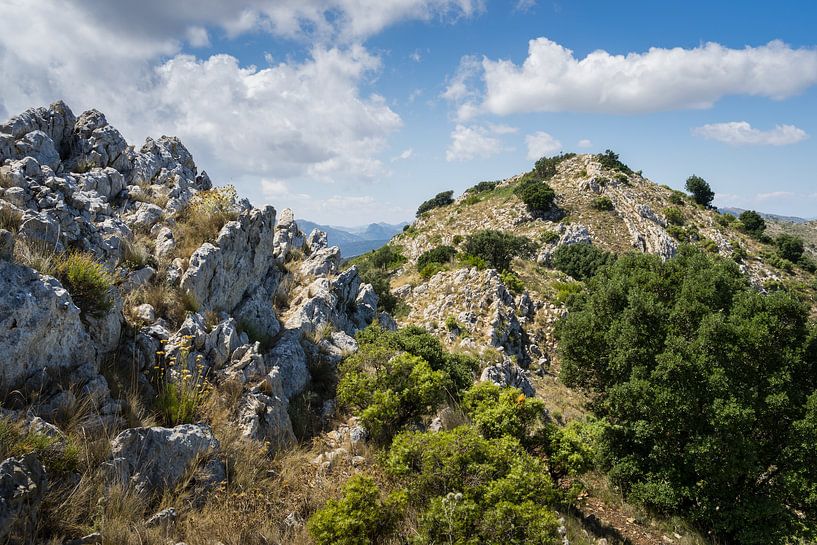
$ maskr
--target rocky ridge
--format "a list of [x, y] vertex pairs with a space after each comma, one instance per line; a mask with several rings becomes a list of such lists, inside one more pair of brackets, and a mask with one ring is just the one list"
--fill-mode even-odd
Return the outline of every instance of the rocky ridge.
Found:
[[[155, 394], [157, 369], [161, 363], [171, 380], [186, 374], [205, 378], [209, 383], [236, 383], [239, 393], [232, 419], [245, 438], [275, 449], [295, 442], [287, 404], [311, 383], [310, 365], [336, 365], [341, 356], [357, 349], [353, 334], [377, 318], [377, 297], [370, 285], [362, 282], [355, 267], [342, 271], [339, 249], [328, 246], [323, 232], [301, 233], [291, 211], [252, 207], [249, 202], [217, 190], [178, 138], [162, 136], [135, 149], [96, 109], [76, 116], [66, 104], [60, 102], [29, 110], [0, 125], [0, 352], [3, 356], [0, 380], [5, 392], [19, 392], [3, 417], [20, 419], [34, 417], [51, 421], [73, 411], [79, 399], [92, 399], [96, 409], [82, 418], [81, 426], [90, 433], [123, 429], [112, 441], [111, 472], [119, 481], [152, 490], [172, 489], [195, 461], [206, 470], [210, 482], [225, 479], [218, 457], [219, 443], [206, 425], [127, 428], [123, 400], [116, 397], [103, 369], [132, 373], [142, 391]], [[79, 251], [103, 265], [114, 282], [108, 293], [111, 303], [100, 315], [81, 310], [75, 295], [53, 275], [50, 262]], [[229, 217], [213, 239], [203, 241], [187, 256], [179, 248], [185, 208], [213, 193], [227, 203]], [[7, 460], [0, 468], [0, 478], [26, 481], [36, 496], [47, 483], [34, 461]], [[0, 498], [0, 518], [23, 520], [19, 506]], [[181, 318], [169, 310], [172, 299], [187, 307]], [[34, 517], [38, 501], [30, 500], [26, 517]], [[149, 301], [143, 295], [152, 291], [160, 295]]]

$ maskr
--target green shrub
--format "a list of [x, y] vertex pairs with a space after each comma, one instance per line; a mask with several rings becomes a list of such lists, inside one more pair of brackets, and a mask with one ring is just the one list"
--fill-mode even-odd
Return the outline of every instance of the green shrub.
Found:
[[527, 398], [518, 388], [502, 388], [492, 383], [486, 381], [477, 383], [463, 394], [462, 406], [468, 416], [483, 436], [490, 439], [497, 438], [507, 435], [515, 438], [524, 443], [535, 427], [541, 424], [545, 415], [544, 403], [540, 400], [535, 398]]
[[391, 314], [395, 311], [399, 301], [397, 297], [391, 293], [391, 288], [389, 276], [375, 269], [366, 269], [360, 272], [361, 280], [365, 283], [371, 284], [378, 297], [378, 308]]
[[765, 258], [765, 262], [769, 265], [778, 269], [783, 270], [790, 273], [794, 271], [794, 263], [776, 254], [771, 254], [773, 255], [769, 255]]
[[576, 153], [564, 153], [550, 157], [543, 157], [536, 161], [534, 168], [532, 172], [535, 177], [541, 180], [548, 180], [556, 174], [558, 165], [565, 160], [575, 157]]
[[740, 222], [744, 230], [748, 233], [756, 237], [760, 236], [765, 231], [766, 227], [765, 221], [760, 214], [753, 210], [748, 210], [741, 213], [739, 217]]
[[444, 325], [448, 331], [453, 333], [457, 333], [463, 329], [463, 327], [457, 320], [454, 316], [448, 316], [445, 321]]
[[330, 500], [310, 517], [307, 527], [310, 534], [318, 545], [372, 545], [382, 542], [392, 534], [407, 505], [406, 496], [404, 492], [394, 492], [384, 497], [375, 481], [370, 477], [358, 474], [352, 477], [343, 487], [343, 496], [337, 500]]
[[429, 279], [439, 272], [445, 270], [445, 266], [439, 263], [433, 262], [427, 264], [419, 270], [419, 274], [423, 279], [427, 280]]
[[544, 441], [551, 471], [558, 475], [575, 476], [593, 468], [596, 464], [598, 457], [598, 445], [604, 430], [604, 422], [591, 419], [587, 422], [573, 420], [563, 427], [548, 423], [544, 430]]
[[84, 315], [92, 317], [101, 317], [108, 313], [113, 307], [114, 302], [112, 296], [113, 278], [101, 264], [97, 262], [92, 255], [84, 253], [69, 253], [58, 262], [56, 274], [59, 280], [69, 292], [74, 302], [80, 309]]
[[707, 238], [703, 238], [698, 242], [698, 246], [708, 252], [718, 254], [719, 250], [717, 243], [711, 239]]
[[557, 269], [569, 275], [578, 280], [585, 280], [595, 275], [600, 268], [615, 261], [615, 254], [602, 250], [591, 244], [572, 244], [559, 246], [553, 254], [552, 258], [553, 266]]
[[817, 262], [813, 259], [806, 255], [802, 255], [798, 262], [801, 267], [808, 272], [813, 273], [817, 272]]
[[466, 193], [482, 193], [492, 191], [499, 185], [500, 181], [482, 181], [471, 187], [466, 190]]
[[556, 242], [560, 239], [560, 235], [554, 231], [546, 230], [540, 235], [540, 239], [542, 243], [547, 244], [551, 244]]
[[596, 158], [603, 168], [610, 170], [618, 170], [626, 174], [631, 174], [632, 170], [625, 164], [619, 160], [619, 155], [608, 149], [604, 153], [596, 155]]
[[777, 248], [778, 255], [782, 258], [794, 262], [799, 261], [805, 251], [803, 240], [799, 237], [783, 233], [779, 235], [775, 240], [775, 244]]
[[595, 209], [601, 211], [610, 211], [614, 209], [613, 201], [607, 196], [601, 196], [593, 199], [591, 206]]
[[402, 253], [401, 248], [388, 244], [378, 249], [371, 252], [367, 257], [372, 267], [385, 271], [390, 271], [395, 269], [407, 261]]
[[672, 190], [672, 192], [668, 200], [673, 204], [678, 206], [682, 206], [686, 205], [686, 195], [681, 192], [676, 190]]
[[600, 459], [623, 492], [657, 510], [688, 516], [692, 522], [711, 531], [718, 542], [773, 545], [794, 543], [814, 530], [817, 506], [812, 500], [817, 480], [817, 459], [812, 455], [817, 433], [817, 333], [807, 307], [786, 292], [776, 291], [764, 296], [751, 286], [735, 262], [683, 245], [675, 257], [665, 262], [652, 255], [626, 254], [586, 282], [585, 290], [572, 299], [568, 314], [556, 329], [563, 379], [567, 385], [592, 391], [594, 413], [608, 421], [599, 444]]
[[555, 300], [558, 304], [563, 304], [568, 303], [571, 298], [582, 291], [583, 287], [583, 283], [574, 281], [562, 282], [558, 281], [553, 283], [553, 287], [556, 293]]
[[198, 422], [201, 412], [202, 406], [212, 390], [211, 386], [205, 379], [206, 372], [202, 362], [202, 356], [197, 357], [195, 363], [195, 369], [191, 371], [187, 369], [191, 352], [191, 339], [186, 336], [175, 354], [166, 354], [163, 350], [157, 353], [157, 362], [153, 369], [153, 382], [157, 392], [154, 404], [164, 424], [170, 427]]
[[463, 235], [457, 234], [452, 239], [452, 244], [455, 246], [459, 245], [464, 239]]
[[698, 205], [709, 206], [714, 198], [714, 193], [708, 183], [702, 178], [696, 175], [692, 175], [685, 181], [685, 188], [691, 193], [693, 198]]
[[458, 262], [461, 267], [474, 267], [479, 270], [483, 270], [487, 268], [488, 264], [485, 260], [481, 258], [468, 253], [460, 253], [457, 257]]
[[422, 203], [418, 208], [416, 215], [418, 217], [424, 213], [435, 208], [446, 206], [451, 204], [454, 202], [453, 195], [453, 191], [448, 191], [439, 193], [434, 197]]
[[733, 214], [727, 213], [721, 213], [716, 216], [716, 220], [718, 224], [725, 227], [730, 225], [736, 222], [737, 218]]
[[679, 208], [675, 207], [667, 207], [664, 211], [664, 215], [668, 224], [681, 226], [685, 224], [685, 219], [683, 214]]
[[428, 263], [444, 264], [449, 262], [453, 259], [457, 252], [452, 246], [440, 246], [427, 251], [420, 255], [417, 260], [417, 266], [418, 270], [424, 268]]
[[500, 274], [500, 277], [503, 283], [510, 292], [514, 294], [519, 294], [523, 292], [525, 288], [525, 286], [523, 282], [517, 275], [510, 271], [505, 271]]
[[481, 230], [471, 235], [466, 239], [464, 248], [466, 253], [479, 257], [499, 271], [509, 270], [513, 257], [528, 257], [536, 247], [529, 239], [495, 230]]
[[534, 179], [526, 179], [519, 183], [519, 185], [514, 189], [514, 193], [523, 201], [531, 213], [539, 213], [548, 211], [553, 207], [555, 198], [555, 193], [547, 183]]

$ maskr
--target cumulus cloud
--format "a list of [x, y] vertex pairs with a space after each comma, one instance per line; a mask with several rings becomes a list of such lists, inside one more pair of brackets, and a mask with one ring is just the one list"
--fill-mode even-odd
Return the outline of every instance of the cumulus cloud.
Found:
[[[380, 59], [360, 44], [365, 38], [403, 20], [455, 19], [473, 16], [485, 8], [481, 0], [403, 0], [388, 3], [375, 0], [243, 0], [235, 2], [171, 2], [152, 0], [136, 3], [95, 0], [38, 0], [36, 8], [26, 0], [0, 0], [0, 113], [3, 117], [62, 98], [77, 111], [96, 107], [137, 146], [148, 135], [174, 134], [180, 137], [217, 181], [246, 180], [248, 174], [274, 179], [315, 178], [371, 179], [386, 172], [378, 156], [385, 148], [389, 134], [401, 127], [401, 119], [380, 96], [360, 91], [381, 70]], [[312, 44], [303, 59], [276, 63], [270, 58], [266, 67], [247, 66], [231, 55], [214, 55], [205, 59], [181, 54], [183, 46], [206, 47], [215, 33], [233, 38], [246, 32], [260, 32]], [[254, 191], [261, 191], [258, 177]]]
[[535, 133], [527, 135], [525, 139], [527, 146], [527, 158], [530, 160], [536, 160], [544, 156], [554, 154], [562, 149], [562, 145], [559, 141], [549, 134], [543, 131], [539, 131]]
[[651, 48], [646, 52], [614, 55], [602, 50], [595, 51], [582, 58], [576, 58], [571, 50], [544, 37], [530, 40], [527, 59], [520, 66], [509, 60], [482, 59], [479, 71], [485, 84], [480, 88], [460, 89], [448, 98], [458, 103], [460, 120], [483, 112], [501, 115], [540, 111], [554, 112], [563, 111], [614, 113], [634, 113], [684, 109], [708, 108], [724, 96], [747, 95], [783, 99], [796, 94], [817, 83], [817, 48], [794, 49], [778, 40], [761, 46], [732, 49], [716, 43], [707, 43], [695, 48]]
[[589, 148], [593, 145], [591, 140], [587, 139], [582, 139], [578, 141], [577, 146], [580, 148]]
[[396, 156], [392, 158], [392, 162], [394, 162], [400, 160], [407, 160], [412, 157], [414, 152], [412, 148], [408, 148], [404, 150], [401, 153]]
[[505, 148], [499, 139], [492, 136], [490, 129], [479, 126], [473, 126], [457, 125], [451, 134], [451, 142], [446, 152], [446, 160], [450, 162], [470, 160], [476, 158], [486, 158], [498, 154]]
[[808, 138], [807, 132], [793, 125], [777, 125], [772, 129], [764, 131], [753, 127], [746, 121], [739, 122], [732, 122], [708, 124], [692, 129], [694, 135], [735, 146], [752, 145], [763, 145], [782, 146], [796, 143]]

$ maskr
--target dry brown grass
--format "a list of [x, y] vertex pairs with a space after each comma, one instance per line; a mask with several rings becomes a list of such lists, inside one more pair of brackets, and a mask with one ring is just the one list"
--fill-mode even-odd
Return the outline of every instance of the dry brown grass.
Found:
[[221, 230], [227, 222], [237, 219], [238, 215], [234, 205], [236, 194], [235, 189], [230, 186], [198, 192], [191, 200], [187, 207], [178, 214], [176, 224], [173, 228], [173, 233], [176, 244], [174, 256], [186, 260], [205, 242], [215, 242]]
[[141, 324], [141, 320], [135, 315], [135, 308], [139, 305], [147, 303], [155, 308], [157, 316], [165, 318], [174, 326], [178, 326], [185, 320], [187, 310], [192, 310], [191, 303], [180, 289], [161, 282], [144, 286], [127, 294], [125, 300], [125, 316], [130, 323]]
[[22, 212], [9, 206], [0, 206], [0, 229], [4, 229], [12, 232], [13, 233], [17, 233], [22, 222]]
[[56, 276], [62, 258], [62, 254], [57, 252], [53, 246], [43, 241], [35, 240], [26, 240], [18, 238], [15, 245], [14, 254], [15, 261], [21, 264], [32, 268], [45, 275]]

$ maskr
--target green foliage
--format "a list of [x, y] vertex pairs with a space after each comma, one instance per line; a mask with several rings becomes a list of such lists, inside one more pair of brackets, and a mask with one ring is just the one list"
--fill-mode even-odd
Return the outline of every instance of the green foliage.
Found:
[[452, 244], [455, 246], [459, 245], [464, 239], [463, 235], [457, 234], [452, 239]]
[[453, 333], [457, 333], [463, 329], [462, 325], [458, 322], [454, 316], [448, 316], [445, 321], [444, 325], [448, 331]]
[[466, 190], [466, 193], [475, 193], [473, 194], [488, 192], [492, 191], [499, 185], [500, 181], [482, 181], [471, 187]]
[[602, 250], [591, 244], [571, 244], [559, 246], [553, 254], [552, 258], [553, 266], [557, 269], [569, 275], [578, 280], [585, 280], [596, 274], [600, 268], [615, 261], [616, 257], [615, 254]]
[[153, 369], [153, 382], [157, 390], [154, 406], [163, 422], [170, 427], [197, 422], [200, 416], [202, 406], [212, 389], [210, 385], [205, 378], [206, 373], [202, 361], [202, 356], [197, 356], [195, 362], [195, 368], [192, 372], [186, 368], [190, 359], [192, 337], [186, 335], [176, 353], [168, 355], [164, 350], [157, 353], [157, 362]]
[[497, 270], [502, 271], [509, 270], [513, 257], [528, 257], [535, 249], [533, 242], [526, 238], [495, 230], [481, 230], [471, 235], [466, 239], [464, 248], [465, 252], [481, 259]]
[[591, 206], [595, 209], [601, 211], [610, 211], [614, 209], [613, 201], [607, 196], [601, 196], [596, 198], [592, 201]]
[[44, 465], [50, 476], [74, 473], [80, 469], [80, 448], [71, 436], [67, 438], [51, 437], [31, 430], [21, 423], [14, 422], [6, 418], [0, 418], [0, 458], [20, 457], [34, 452]]
[[557, 242], [560, 238], [559, 234], [553, 231], [547, 230], [548, 231], [543, 231], [541, 235], [540, 234], [540, 239], [542, 243], [549, 244]]
[[544, 404], [540, 399], [528, 398], [517, 388], [502, 388], [492, 383], [486, 381], [477, 383], [463, 394], [462, 406], [468, 416], [483, 436], [490, 439], [497, 438], [507, 435], [515, 438], [524, 443], [536, 425], [541, 425], [545, 414]]
[[687, 198], [685, 194], [681, 192], [676, 190], [672, 190], [672, 192], [668, 200], [673, 204], [678, 206], [682, 206], [686, 205]]
[[686, 190], [690, 192], [693, 198], [698, 205], [709, 206], [714, 198], [714, 193], [708, 183], [702, 178], [696, 175], [692, 175], [686, 180], [685, 185]]
[[544, 430], [544, 442], [551, 470], [558, 475], [575, 476], [593, 468], [597, 462], [598, 454], [598, 445], [604, 429], [605, 422], [591, 419], [587, 422], [573, 420], [563, 427], [548, 423]]
[[485, 260], [481, 258], [468, 253], [460, 253], [457, 257], [457, 261], [461, 267], [475, 267], [479, 270], [483, 270], [487, 268], [488, 264]]
[[439, 193], [434, 197], [422, 203], [418, 208], [416, 215], [418, 217], [424, 213], [435, 208], [446, 206], [451, 204], [454, 202], [453, 195], [453, 191], [449, 190], [444, 192]]
[[525, 288], [523, 281], [515, 274], [511, 271], [503, 271], [500, 275], [501, 280], [508, 290], [515, 294], [519, 294], [523, 292]]
[[619, 155], [608, 148], [604, 153], [596, 155], [596, 159], [600, 162], [602, 167], [609, 170], [618, 170], [626, 174], [631, 174], [632, 170], [625, 164], [619, 160]]
[[667, 226], [666, 230], [669, 235], [681, 242], [695, 242], [700, 240], [700, 234], [696, 226], [692, 225], [684, 227], [671, 224]]
[[532, 543], [555, 544], [557, 523], [549, 507], [558, 501], [559, 496], [543, 462], [527, 453], [516, 439], [507, 435], [493, 440], [480, 436], [473, 427], [462, 426], [453, 430], [434, 433], [403, 432], [396, 437], [386, 460], [386, 467], [389, 473], [401, 479], [409, 487], [409, 498], [415, 505], [428, 506], [420, 517], [420, 543], [456, 543], [469, 544]]
[[712, 530], [721, 542], [748, 544], [786, 544], [814, 530], [817, 517], [817, 459], [812, 455], [816, 437], [812, 404], [817, 386], [817, 332], [808, 321], [808, 309], [788, 293], [779, 291], [764, 296], [752, 288], [733, 261], [713, 256], [693, 247], [682, 246], [676, 257], [665, 262], [654, 256], [630, 253], [599, 272], [571, 302], [569, 315], [556, 327], [564, 382], [594, 392], [593, 410], [608, 422], [598, 448], [612, 479], [623, 491], [652, 509], [689, 516], [697, 524]]
[[453, 259], [457, 252], [452, 246], [440, 246], [427, 251], [420, 255], [417, 260], [417, 268], [421, 269], [430, 263], [444, 264], [449, 262]]
[[784, 258], [777, 254], [772, 254], [764, 256], [765, 262], [769, 265], [778, 269], [783, 270], [790, 273], [794, 271], [794, 263], [789, 260]]
[[344, 485], [342, 498], [335, 500], [331, 500], [323, 507], [314, 513], [308, 521], [307, 527], [310, 534], [318, 545], [370, 545], [380, 543], [392, 533], [406, 508], [407, 503], [405, 493], [398, 491], [385, 496], [381, 493], [377, 484], [371, 477], [359, 474], [354, 476]]
[[580, 282], [572, 281], [562, 282], [558, 281], [553, 284], [556, 293], [555, 300], [558, 304], [566, 304], [575, 295], [581, 292], [583, 288], [583, 284]]
[[685, 222], [685, 218], [683, 214], [679, 208], [675, 207], [667, 207], [664, 211], [664, 215], [668, 224], [682, 226]]
[[718, 224], [725, 227], [730, 225], [736, 222], [737, 218], [733, 214], [727, 213], [720, 213], [715, 218]]
[[799, 261], [803, 254], [805, 249], [803, 240], [799, 237], [783, 233], [779, 235], [775, 240], [775, 244], [777, 248], [778, 255], [782, 258], [794, 262]]
[[531, 213], [536, 213], [545, 212], [549, 210], [553, 207], [555, 198], [555, 193], [549, 185], [542, 181], [534, 179], [526, 179], [519, 183], [514, 192], [525, 204]]
[[817, 272], [817, 262], [810, 257], [804, 254], [799, 260], [798, 263], [802, 268], [808, 272], [813, 273]]
[[432, 414], [450, 396], [457, 398], [460, 391], [471, 385], [477, 362], [471, 357], [444, 352], [439, 340], [421, 328], [411, 326], [391, 333], [374, 325], [358, 333], [359, 350], [342, 362], [339, 368], [338, 401], [359, 412], [364, 425], [378, 442], [387, 442], [400, 427]]
[[96, 261], [92, 255], [84, 253], [71, 253], [61, 259], [57, 267], [57, 277], [70, 293], [74, 302], [86, 316], [101, 317], [108, 313], [113, 307], [114, 301], [111, 293], [113, 285], [113, 278], [101, 264]]
[[419, 269], [419, 274], [423, 279], [427, 280], [439, 272], [445, 270], [445, 266], [443, 264], [435, 262], [431, 262]]
[[534, 177], [540, 180], [548, 180], [556, 174], [558, 165], [565, 160], [575, 157], [576, 153], [563, 153], [556, 156], [548, 157], [543, 157], [536, 161], [533, 171]]
[[740, 214], [739, 219], [745, 231], [757, 237], [765, 231], [766, 227], [765, 220], [760, 215], [760, 214], [753, 210], [746, 210]]
[[393, 314], [399, 302], [398, 298], [391, 293], [390, 278], [394, 271], [407, 261], [399, 246], [388, 244], [380, 248], [351, 260], [357, 267], [363, 282], [371, 284], [378, 297], [378, 305], [380, 309]]

